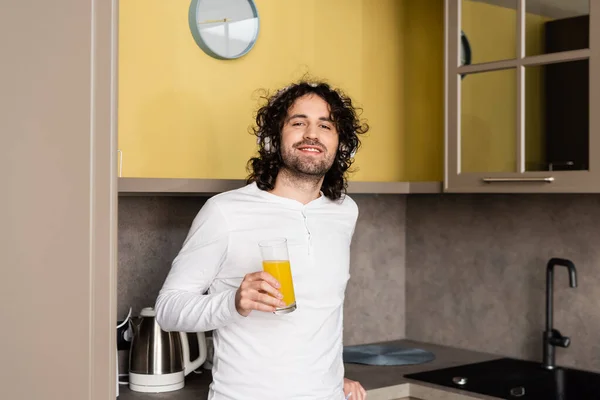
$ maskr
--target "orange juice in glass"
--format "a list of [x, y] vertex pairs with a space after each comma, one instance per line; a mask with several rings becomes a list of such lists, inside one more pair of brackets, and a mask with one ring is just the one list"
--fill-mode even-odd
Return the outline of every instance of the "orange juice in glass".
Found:
[[263, 266], [263, 270], [273, 276], [280, 284], [279, 290], [283, 296], [282, 301], [287, 305], [284, 307], [280, 307], [276, 309], [275, 314], [286, 314], [296, 310], [296, 302], [295, 295], [286, 238], [278, 238], [259, 242], [259, 246], [261, 253]]

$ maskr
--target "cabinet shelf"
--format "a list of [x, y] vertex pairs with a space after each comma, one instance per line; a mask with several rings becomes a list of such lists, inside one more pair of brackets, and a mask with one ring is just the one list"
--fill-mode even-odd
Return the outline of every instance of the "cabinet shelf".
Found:
[[[236, 179], [181, 179], [159, 178], [119, 178], [119, 195], [124, 196], [157, 195], [209, 195], [239, 188], [245, 185], [245, 181]], [[442, 182], [384, 182], [350, 181], [348, 187], [348, 194], [406, 194], [429, 193], [442, 193]]]

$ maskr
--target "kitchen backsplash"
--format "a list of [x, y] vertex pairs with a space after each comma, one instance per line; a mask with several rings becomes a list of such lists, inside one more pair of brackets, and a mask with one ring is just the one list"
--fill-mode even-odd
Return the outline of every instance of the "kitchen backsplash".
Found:
[[578, 274], [578, 288], [569, 288], [567, 269], [556, 267], [554, 279], [554, 327], [571, 338], [570, 348], [557, 348], [556, 364], [600, 371], [600, 195], [481, 195], [412, 195], [407, 198], [406, 267], [406, 329], [408, 338], [539, 361], [542, 356], [542, 334], [545, 324], [546, 264], [551, 257], [568, 258], [575, 263]]
[[[351, 250], [351, 275], [346, 294], [344, 332], [346, 345], [403, 338], [405, 334], [404, 284], [405, 280], [405, 234], [406, 197], [402, 195], [352, 195], [353, 199], [359, 204], [360, 213]], [[161, 286], [168, 272], [172, 261], [179, 251], [194, 217], [205, 201], [206, 197], [141, 196], [141, 197], [119, 197], [119, 215], [118, 238], [119, 249], [118, 270], [118, 318], [125, 318], [130, 306], [136, 316], [143, 307], [153, 306]]]
[[[542, 337], [545, 321], [546, 264], [551, 257], [570, 258], [577, 266], [579, 283], [576, 289], [569, 289], [567, 271], [560, 267], [555, 272], [554, 324], [563, 334], [571, 337], [570, 348], [557, 348], [557, 363], [600, 372], [600, 219], [600, 195], [438, 195], [353, 195], [361, 210], [351, 250], [351, 276], [346, 295], [344, 336], [347, 345], [404, 338], [541, 361]], [[142, 307], [152, 305], [174, 258], [179, 250], [194, 217], [206, 197], [120, 197], [119, 202], [119, 251], [118, 316], [123, 319], [130, 305], [136, 315]]]

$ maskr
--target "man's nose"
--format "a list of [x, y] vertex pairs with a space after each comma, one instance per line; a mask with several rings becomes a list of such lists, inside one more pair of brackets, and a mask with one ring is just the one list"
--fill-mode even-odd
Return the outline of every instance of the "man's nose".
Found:
[[317, 139], [319, 135], [318, 128], [315, 124], [308, 124], [307, 128], [305, 131], [304, 137], [307, 138], [313, 139]]

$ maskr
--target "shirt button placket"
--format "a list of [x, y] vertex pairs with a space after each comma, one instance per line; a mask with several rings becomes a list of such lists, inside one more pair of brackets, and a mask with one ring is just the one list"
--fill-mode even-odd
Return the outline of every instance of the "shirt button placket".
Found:
[[306, 229], [308, 244], [308, 254], [312, 253], [311, 252], [312, 243], [311, 242], [311, 234], [306, 213], [306, 212], [303, 208], [302, 213], [303, 218], [305, 229]]

